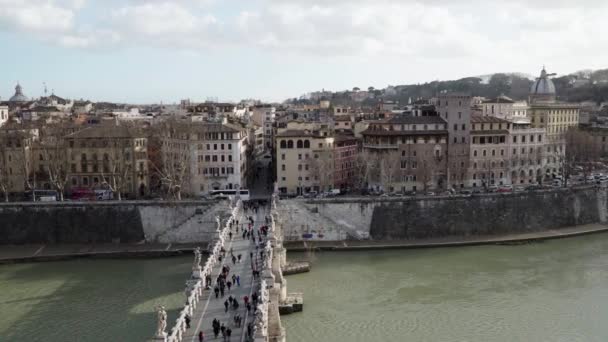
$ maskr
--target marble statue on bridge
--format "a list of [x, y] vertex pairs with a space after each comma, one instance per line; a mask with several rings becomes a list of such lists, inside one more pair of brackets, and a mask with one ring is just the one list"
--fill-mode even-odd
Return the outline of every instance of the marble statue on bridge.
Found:
[[159, 305], [156, 307], [157, 319], [157, 327], [156, 338], [162, 338], [162, 339], [166, 338], [167, 334], [165, 331], [167, 326], [167, 313], [165, 310], [164, 306]]

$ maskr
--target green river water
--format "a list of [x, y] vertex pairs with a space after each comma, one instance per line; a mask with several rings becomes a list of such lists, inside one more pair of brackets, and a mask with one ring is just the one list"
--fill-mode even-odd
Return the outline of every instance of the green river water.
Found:
[[[282, 317], [289, 342], [394, 341], [463, 341], [497, 342], [532, 341], [608, 341], [608, 235], [595, 235], [585, 237], [516, 246], [489, 246], [437, 249], [315, 253], [312, 272], [288, 277], [288, 292], [304, 292], [304, 312]], [[191, 264], [192, 257], [142, 260], [87, 260], [0, 266], [0, 341], [143, 341], [154, 333], [155, 321], [152, 309], [156, 303], [164, 303], [169, 309], [169, 323], [173, 322], [184, 298], [182, 289]], [[289, 258], [302, 259], [303, 255], [292, 253]]]

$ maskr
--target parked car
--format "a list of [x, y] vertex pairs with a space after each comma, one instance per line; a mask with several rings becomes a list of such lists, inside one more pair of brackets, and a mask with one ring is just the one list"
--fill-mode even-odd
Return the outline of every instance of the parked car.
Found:
[[461, 190], [460, 193], [462, 195], [471, 195], [473, 192], [470, 190]]
[[523, 186], [517, 186], [515, 187], [514, 187], [513, 191], [516, 192], [522, 192], [526, 190]]
[[498, 188], [497, 192], [502, 193], [508, 193], [512, 192], [512, 188], [504, 186], [505, 187], [502, 187]]
[[488, 188], [488, 192], [497, 192], [499, 188], [498, 187], [497, 185], [490, 185]]
[[426, 196], [435, 196], [435, 193], [430, 191], [426, 193]]

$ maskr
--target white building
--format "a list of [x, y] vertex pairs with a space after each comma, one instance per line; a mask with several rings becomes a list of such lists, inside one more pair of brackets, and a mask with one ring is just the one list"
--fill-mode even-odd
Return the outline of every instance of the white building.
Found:
[[248, 139], [246, 128], [235, 124], [227, 123], [224, 119], [222, 123], [208, 122], [197, 124], [194, 128], [193, 139], [197, 147], [191, 149], [193, 156], [191, 160], [191, 189], [201, 195], [206, 194], [213, 190], [246, 188], [248, 167], [247, 160]]
[[0, 127], [5, 124], [8, 120], [9, 116], [9, 110], [8, 106], [0, 106]]
[[251, 118], [253, 122], [257, 125], [262, 127], [263, 129], [265, 150], [272, 150], [273, 145], [274, 141], [274, 132], [273, 127], [276, 117], [276, 107], [269, 105], [260, 105], [252, 107], [251, 112]]

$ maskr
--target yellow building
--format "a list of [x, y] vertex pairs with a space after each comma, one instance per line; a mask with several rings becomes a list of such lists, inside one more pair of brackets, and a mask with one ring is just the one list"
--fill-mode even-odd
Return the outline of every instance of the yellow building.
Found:
[[334, 180], [334, 158], [333, 154], [334, 144], [334, 138], [328, 130], [303, 127], [300, 123], [298, 128], [288, 126], [286, 129], [280, 129], [276, 136], [276, 163], [277, 185], [280, 192], [286, 194], [302, 194], [314, 191], [318, 192], [327, 191], [333, 188]]
[[[149, 176], [148, 165], [148, 143], [145, 134], [138, 129], [123, 125], [117, 125], [103, 124], [82, 129], [65, 137], [69, 170], [68, 190], [83, 189], [109, 189], [113, 191], [116, 199], [119, 191], [131, 198], [141, 197], [148, 193], [148, 180]], [[33, 157], [46, 158], [43, 154]]]
[[547, 148], [546, 152], [547, 160], [547, 172], [551, 174], [558, 174], [565, 154], [565, 134], [570, 128], [578, 126], [580, 109], [578, 104], [563, 103], [556, 100], [556, 93], [555, 86], [549, 77], [555, 74], [548, 74], [543, 67], [539, 78], [534, 83], [531, 88], [529, 99], [528, 117], [530, 118], [532, 128], [546, 128]]

